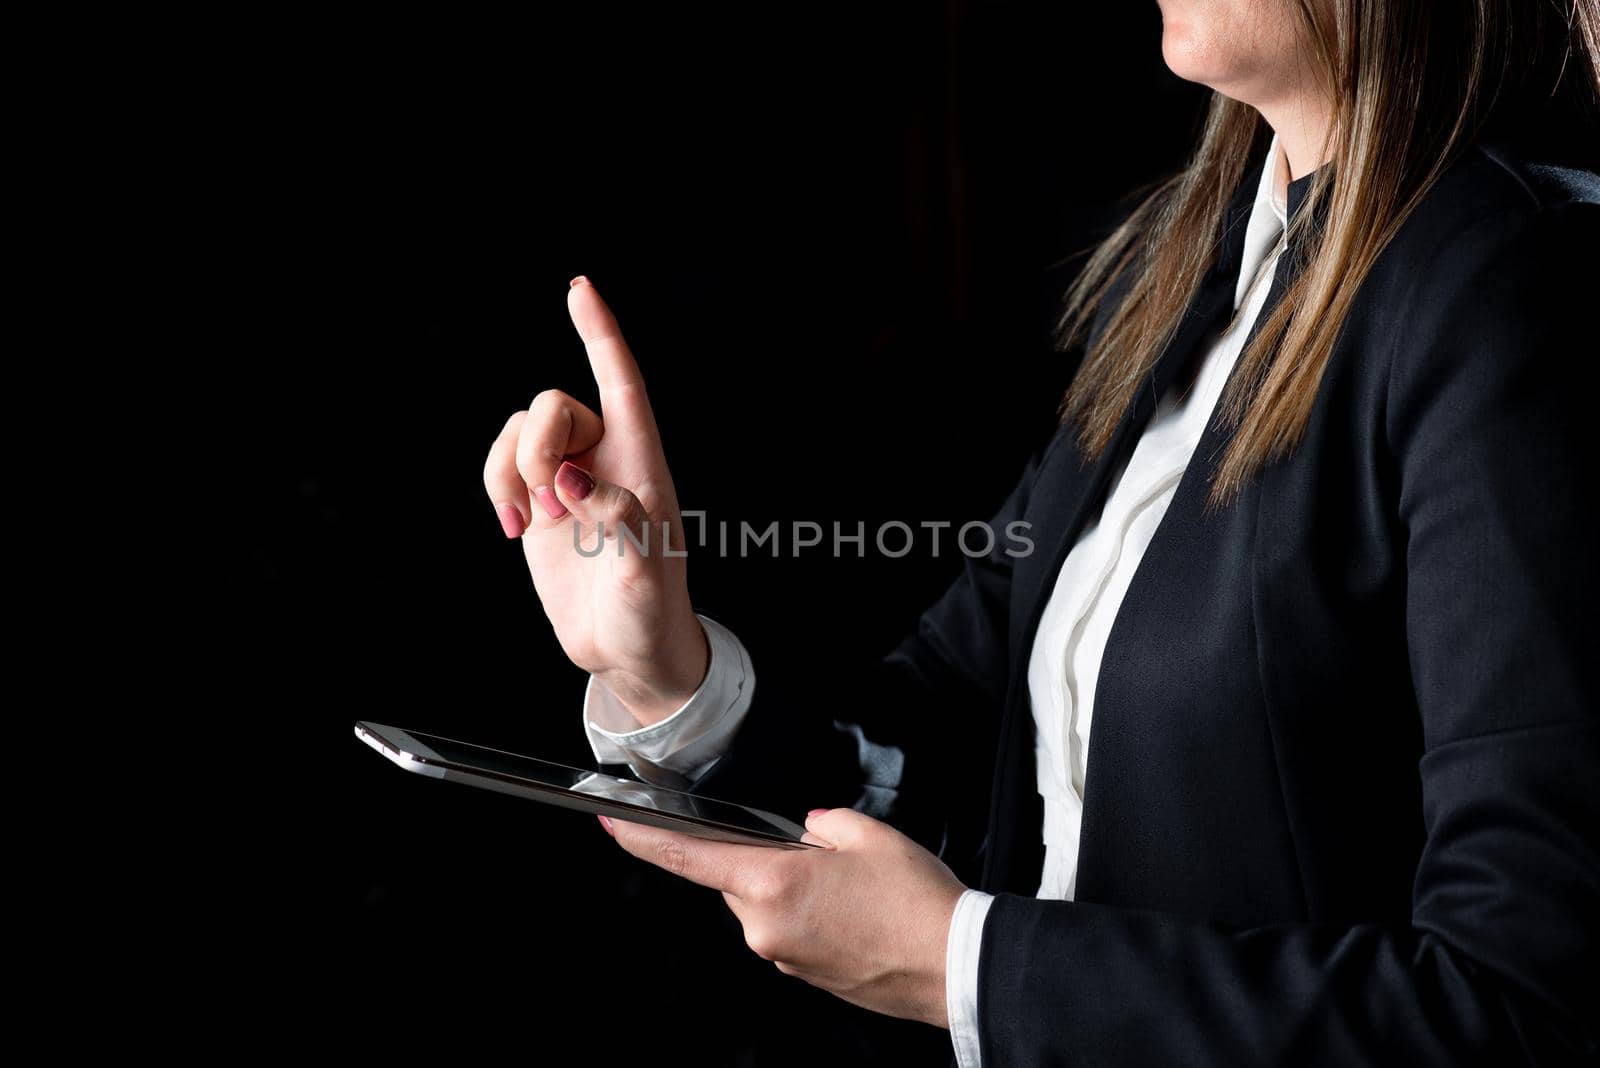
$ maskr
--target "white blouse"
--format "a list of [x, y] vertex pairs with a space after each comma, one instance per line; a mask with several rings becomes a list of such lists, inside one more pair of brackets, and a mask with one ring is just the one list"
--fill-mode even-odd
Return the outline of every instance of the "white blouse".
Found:
[[[1045, 857], [1037, 897], [1071, 900], [1075, 891], [1085, 775], [1098, 674], [1107, 639], [1124, 596], [1212, 414], [1244, 342], [1265, 301], [1286, 229], [1287, 162], [1274, 136], [1249, 218], [1233, 305], [1238, 314], [1208, 352], [1193, 382], [1175, 382], [1162, 398], [1130, 456], [1114, 471], [1102, 513], [1085, 528], [1060, 568], [1031, 648], [1026, 672], [1034, 720], [1037, 789], [1043, 800]], [[711, 644], [711, 665], [699, 691], [668, 719], [641, 730], [615, 699], [591, 678], [584, 700], [584, 725], [597, 761], [626, 763], [646, 771], [651, 763], [693, 776], [710, 765], [732, 737], [750, 704], [755, 682], [748, 654], [732, 633], [702, 616]], [[976, 1068], [980, 1063], [977, 1029], [978, 960], [984, 923], [993, 895], [969, 888], [959, 900], [948, 936], [946, 997], [952, 1042], [960, 1068]]]

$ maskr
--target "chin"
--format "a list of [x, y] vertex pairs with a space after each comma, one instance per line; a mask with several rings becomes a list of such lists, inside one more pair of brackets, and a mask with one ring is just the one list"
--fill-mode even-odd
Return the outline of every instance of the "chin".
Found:
[[1177, 77], [1205, 85], [1227, 96], [1254, 105], [1273, 98], [1282, 88], [1285, 72], [1293, 70], [1298, 20], [1294, 5], [1284, 0], [1209, 0], [1203, 4], [1177, 0], [1162, 0], [1162, 50], [1165, 63]]
[[1194, 18], [1179, 14], [1168, 14], [1164, 12], [1162, 51], [1164, 61], [1173, 74], [1182, 79], [1220, 88], [1219, 82], [1227, 82], [1230, 65], [1214, 27], [1210, 27], [1204, 18]]

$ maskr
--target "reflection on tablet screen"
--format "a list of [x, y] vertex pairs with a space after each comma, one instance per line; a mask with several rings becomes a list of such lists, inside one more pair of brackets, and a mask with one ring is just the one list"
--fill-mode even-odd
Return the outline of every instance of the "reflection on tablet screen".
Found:
[[672, 815], [685, 816], [743, 830], [793, 841], [798, 840], [805, 829], [771, 814], [739, 805], [582, 769], [575, 768], [415, 731], [405, 732], [427, 746], [446, 763], [505, 775], [553, 788], [592, 795]]

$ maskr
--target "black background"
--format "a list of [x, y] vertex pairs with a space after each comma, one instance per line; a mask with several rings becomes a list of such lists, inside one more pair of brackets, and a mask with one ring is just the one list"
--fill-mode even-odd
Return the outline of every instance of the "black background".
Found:
[[[645, 374], [682, 505], [734, 523], [966, 521], [987, 516], [1049, 430], [1071, 363], [1049, 344], [1054, 312], [1084, 250], [1110, 227], [1131, 192], [1178, 167], [1197, 129], [1206, 93], [1164, 69], [1157, 7], [954, 0], [793, 9], [762, 5], [583, 5], [494, 18], [461, 13], [312, 20], [285, 38], [250, 100], [227, 119], [246, 145], [250, 198], [235, 205], [254, 264], [243, 356], [257, 484], [245, 552], [261, 596], [247, 637], [269, 664], [250, 689], [296, 758], [262, 773], [276, 829], [252, 876], [317, 919], [300, 976], [332, 994], [335, 1019], [384, 1022], [402, 1037], [515, 1043], [536, 1063], [565, 1063], [552, 1050], [590, 1041], [597, 1053], [709, 1064], [863, 1062], [873, 1040], [930, 1064], [949, 1056], [945, 1033], [871, 1017], [782, 975], [749, 953], [717, 893], [679, 882], [624, 855], [590, 817], [401, 773], [352, 736], [358, 718], [409, 726], [571, 763], [591, 762], [578, 717], [585, 676], [562, 658], [515, 543], [503, 538], [480, 480], [485, 451], [508, 415], [551, 386], [595, 401], [585, 355], [566, 312], [567, 279], [586, 272], [613, 308]], [[959, 556], [920, 540], [910, 557], [691, 557], [695, 607], [729, 624], [759, 663], [768, 643], [813, 644], [819, 661], [884, 654], [958, 570]]]

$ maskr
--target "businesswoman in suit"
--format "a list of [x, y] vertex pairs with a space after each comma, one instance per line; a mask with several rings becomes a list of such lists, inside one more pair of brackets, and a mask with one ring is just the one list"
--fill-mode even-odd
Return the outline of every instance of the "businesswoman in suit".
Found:
[[[709, 794], [804, 811], [816, 851], [745, 848], [617, 822], [606, 827], [626, 851], [722, 892], [754, 951], [780, 968], [868, 1009], [948, 1027], [958, 1064], [1557, 1063], [1600, 1056], [1600, 761], [1595, 419], [1582, 377], [1596, 359], [1600, 188], [1593, 153], [1600, 16], [1595, 0], [1442, 4], [1413, 0], [1163, 1], [1163, 53], [1173, 71], [1216, 90], [1207, 125], [1187, 169], [1152, 194], [1092, 256], [1065, 301], [1061, 348], [1079, 358], [1055, 435], [1041, 446], [990, 523], [997, 536], [884, 660], [853, 672], [812, 649], [752, 651], [690, 607], [682, 550], [681, 516], [638, 368], [595, 285], [575, 278], [567, 301], [599, 381], [601, 414], [554, 390], [512, 417], [489, 453], [484, 480], [508, 535], [522, 539], [537, 592], [567, 654], [591, 674], [583, 718], [598, 757]], [[573, 527], [603, 522], [644, 542], [589, 558], [574, 551]], [[1001, 535], [1020, 521], [1035, 552]]]

